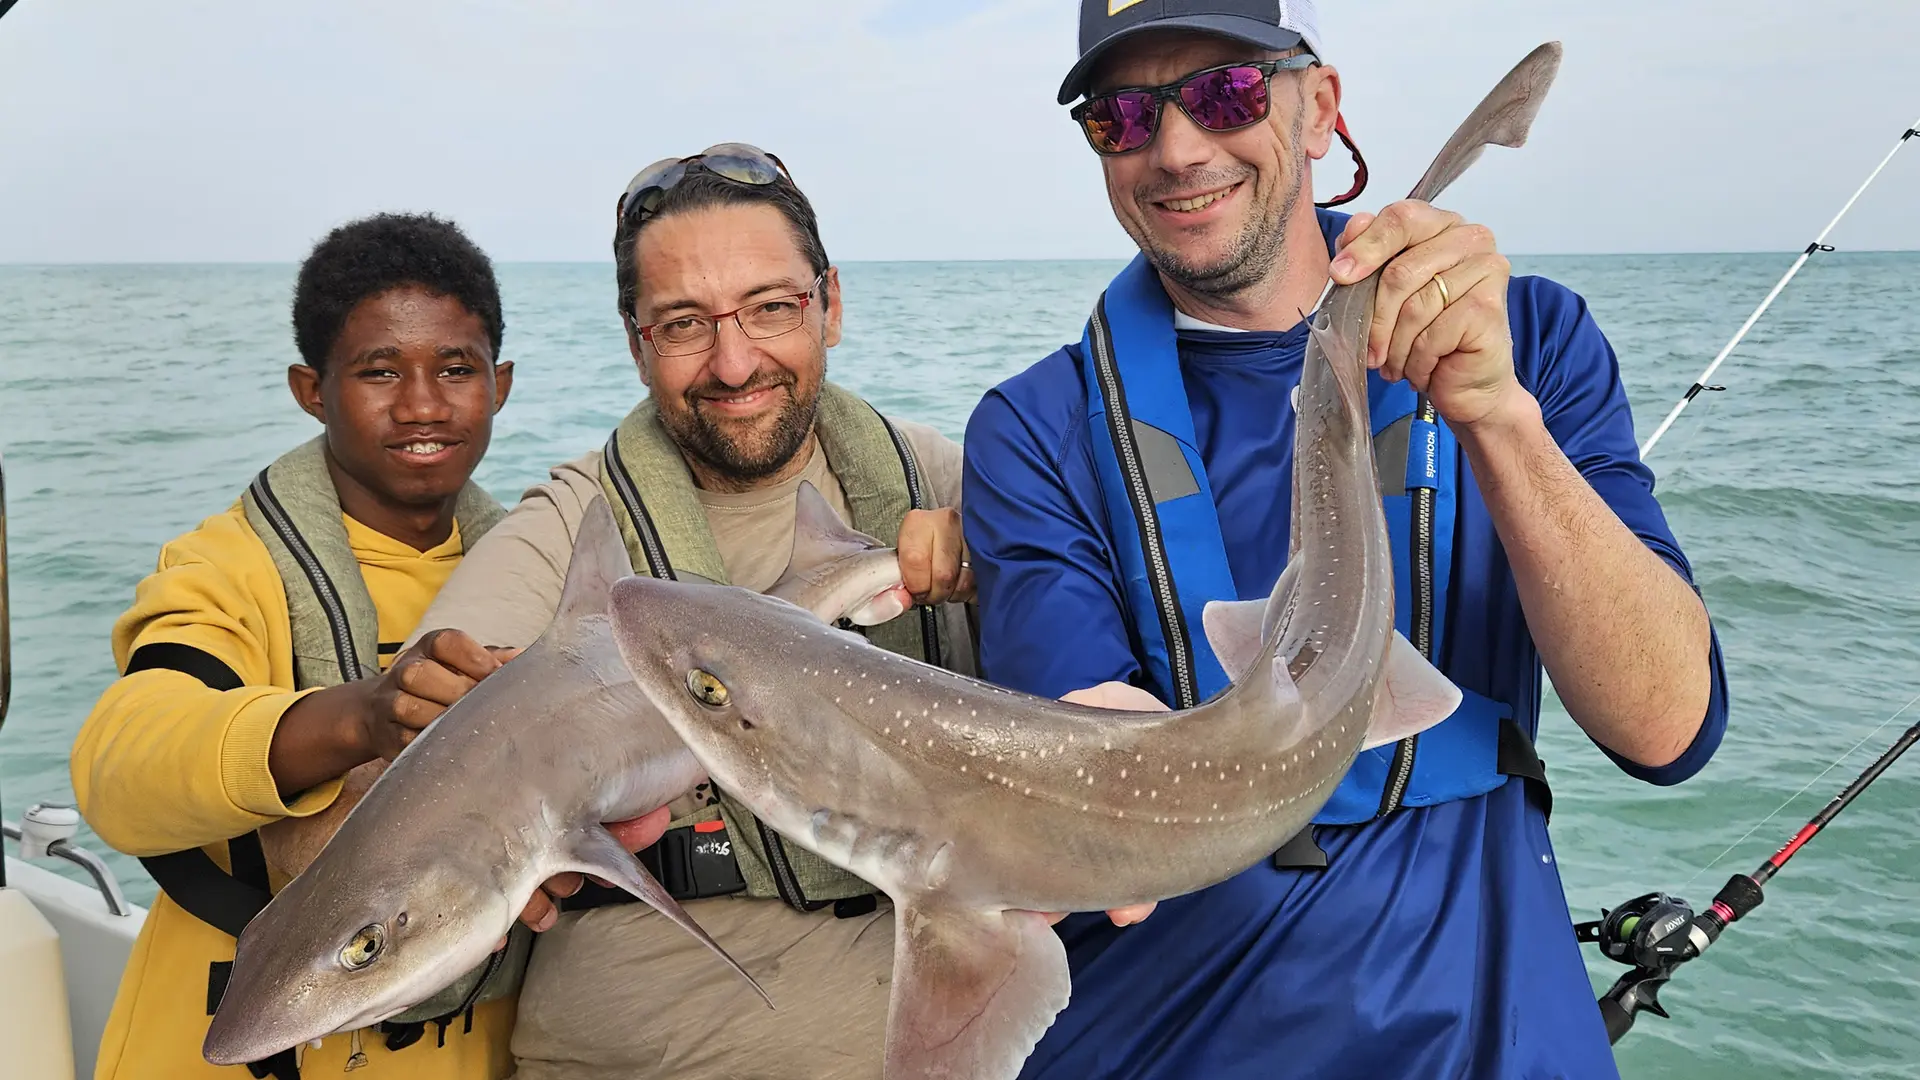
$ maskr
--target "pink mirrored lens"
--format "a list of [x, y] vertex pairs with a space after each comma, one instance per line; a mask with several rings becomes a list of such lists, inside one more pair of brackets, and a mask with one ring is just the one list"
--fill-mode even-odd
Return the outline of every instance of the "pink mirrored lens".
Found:
[[1259, 70], [1249, 67], [1235, 67], [1202, 75], [1182, 86], [1179, 91], [1183, 105], [1200, 126], [1216, 131], [1226, 130], [1251, 124], [1265, 116], [1268, 96], [1266, 79]]
[[1142, 147], [1152, 138], [1157, 111], [1155, 99], [1148, 93], [1124, 92], [1092, 99], [1083, 115], [1083, 123], [1090, 138], [1103, 153], [1119, 153]]

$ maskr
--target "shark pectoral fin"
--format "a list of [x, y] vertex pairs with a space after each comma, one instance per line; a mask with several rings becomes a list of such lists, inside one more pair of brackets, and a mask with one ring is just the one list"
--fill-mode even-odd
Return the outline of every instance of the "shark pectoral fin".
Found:
[[598, 875], [624, 889], [688, 932], [714, 952], [748, 982], [770, 1007], [774, 1007], [770, 998], [757, 981], [695, 922], [632, 854], [628, 852], [608, 830], [596, 823], [580, 832], [572, 851], [576, 864], [568, 868]]
[[1261, 630], [1267, 604], [1266, 599], [1243, 601], [1211, 601], [1203, 607], [1203, 624], [1207, 640], [1220, 664], [1230, 679], [1237, 683], [1261, 651]]
[[1395, 630], [1382, 679], [1382, 685], [1363, 750], [1394, 743], [1417, 734], [1437, 724], [1451, 715], [1463, 699], [1460, 689], [1421, 655], [1416, 646]]
[[1300, 563], [1290, 561], [1267, 598], [1244, 601], [1211, 601], [1203, 607], [1203, 626], [1208, 643], [1229, 678], [1237, 683], [1257, 658], [1267, 637], [1280, 631], [1280, 624], [1292, 603]]
[[895, 969], [891, 994], [884, 1073], [889, 1077], [942, 1078], [946, 1080], [1012, 1080], [1070, 996], [1069, 970], [1062, 942], [1040, 914], [1023, 911], [983, 912], [912, 901], [897, 903]]

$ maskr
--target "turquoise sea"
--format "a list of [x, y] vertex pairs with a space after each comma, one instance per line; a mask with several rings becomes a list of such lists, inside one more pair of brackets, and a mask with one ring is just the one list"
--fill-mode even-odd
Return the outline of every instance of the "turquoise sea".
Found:
[[[1808, 266], [1716, 379], [1729, 390], [1700, 397], [1653, 453], [1661, 500], [1695, 568], [1728, 656], [1735, 710], [1723, 749], [1701, 776], [1672, 790], [1643, 786], [1613, 769], [1549, 699], [1541, 742], [1557, 794], [1552, 834], [1576, 919], [1655, 888], [1704, 904], [1732, 870], [1750, 871], [1920, 712], [1916, 705], [1713, 867], [1701, 869], [1920, 692], [1920, 268], [1920, 254], [1828, 254]], [[9, 819], [34, 800], [71, 800], [66, 757], [75, 730], [113, 672], [108, 631], [164, 541], [227, 506], [262, 463], [316, 430], [286, 393], [283, 370], [294, 357], [286, 315], [293, 266], [0, 266], [0, 448], [8, 471], [15, 674], [13, 712], [0, 736], [0, 796]], [[1618, 1051], [1628, 1078], [1887, 1078], [1920, 1076], [1920, 755], [1897, 766], [1774, 879], [1766, 903], [1662, 993], [1676, 1019], [1644, 1018]], [[847, 336], [830, 360], [832, 374], [890, 411], [931, 422], [957, 438], [982, 390], [1078, 335], [1089, 306], [1118, 263], [851, 264], [843, 268]], [[556, 464], [596, 445], [641, 392], [614, 316], [609, 265], [508, 265], [501, 268], [516, 386], [479, 479], [505, 502]], [[1643, 438], [1792, 260], [1785, 255], [1516, 258], [1516, 271], [1550, 275], [1583, 293], [1616, 347]], [[137, 862], [110, 856], [136, 900], [153, 894]], [[1593, 957], [1596, 990], [1625, 969]]]

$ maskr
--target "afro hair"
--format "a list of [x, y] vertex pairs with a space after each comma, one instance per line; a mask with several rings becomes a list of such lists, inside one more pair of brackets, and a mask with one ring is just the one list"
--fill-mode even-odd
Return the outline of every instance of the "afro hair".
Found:
[[291, 308], [296, 347], [307, 365], [324, 373], [326, 360], [353, 309], [362, 301], [398, 287], [412, 285], [455, 299], [485, 325], [494, 357], [498, 357], [504, 332], [501, 299], [491, 261], [456, 225], [429, 214], [382, 213], [335, 228], [317, 244], [300, 268]]

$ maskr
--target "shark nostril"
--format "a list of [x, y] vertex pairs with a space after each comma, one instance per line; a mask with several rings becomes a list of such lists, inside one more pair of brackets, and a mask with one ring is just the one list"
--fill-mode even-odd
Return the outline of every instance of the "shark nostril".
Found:
[[754, 724], [744, 716], [739, 716], [738, 720], [741, 730], [746, 731], [750, 731], [754, 729]]

